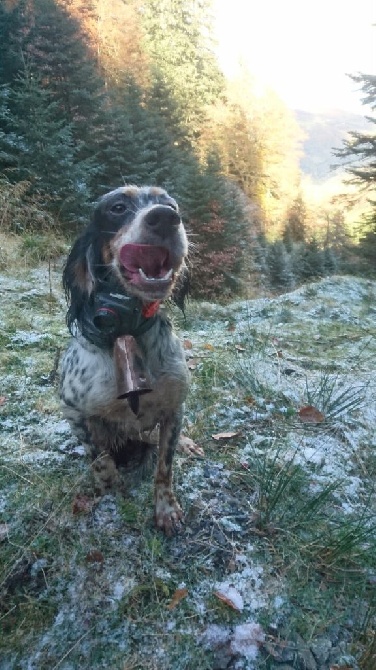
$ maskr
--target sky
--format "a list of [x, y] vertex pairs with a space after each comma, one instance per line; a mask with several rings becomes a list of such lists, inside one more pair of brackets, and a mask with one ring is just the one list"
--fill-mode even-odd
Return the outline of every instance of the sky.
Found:
[[244, 62], [258, 84], [272, 88], [290, 108], [317, 111], [332, 109], [341, 109], [363, 114], [368, 111], [361, 103], [361, 93], [358, 86], [345, 74], [367, 73], [376, 75], [376, 0], [258, 0], [214, 0], [213, 5], [216, 30], [217, 52], [221, 67], [227, 76], [235, 76], [240, 60]]

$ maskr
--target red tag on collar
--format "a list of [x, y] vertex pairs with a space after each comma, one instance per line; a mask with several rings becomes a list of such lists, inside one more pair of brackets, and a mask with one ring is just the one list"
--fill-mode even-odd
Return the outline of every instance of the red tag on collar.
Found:
[[150, 318], [154, 316], [158, 311], [160, 305], [160, 301], [157, 301], [159, 300], [149, 303], [143, 305], [142, 310], [142, 315], [146, 318]]

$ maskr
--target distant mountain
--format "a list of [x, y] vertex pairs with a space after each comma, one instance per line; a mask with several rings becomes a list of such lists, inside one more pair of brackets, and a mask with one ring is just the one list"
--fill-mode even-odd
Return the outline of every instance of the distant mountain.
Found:
[[303, 141], [303, 155], [300, 162], [300, 166], [303, 173], [311, 176], [314, 181], [324, 181], [335, 174], [336, 170], [331, 169], [333, 165], [340, 165], [340, 160], [333, 155], [333, 149], [341, 148], [343, 141], [350, 131], [366, 131], [370, 126], [364, 116], [340, 110], [333, 110], [315, 113], [301, 110], [295, 110], [297, 121], [303, 132], [305, 137]]

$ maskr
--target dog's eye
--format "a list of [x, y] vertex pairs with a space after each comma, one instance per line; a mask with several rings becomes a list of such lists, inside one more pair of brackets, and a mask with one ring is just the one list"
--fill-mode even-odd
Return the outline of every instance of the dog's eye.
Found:
[[112, 214], [122, 214], [126, 211], [126, 207], [124, 203], [122, 202], [120, 202], [113, 205], [110, 210]]

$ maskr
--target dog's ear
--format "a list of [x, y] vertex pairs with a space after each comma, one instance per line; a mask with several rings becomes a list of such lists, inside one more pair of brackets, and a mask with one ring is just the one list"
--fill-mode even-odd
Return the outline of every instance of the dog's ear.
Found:
[[63, 285], [68, 304], [67, 321], [68, 328], [72, 332], [74, 322], [79, 319], [84, 305], [95, 287], [95, 254], [92, 243], [92, 233], [89, 227], [75, 242], [68, 256], [63, 273]]
[[191, 286], [191, 280], [190, 273], [186, 265], [184, 265], [181, 271], [175, 286], [172, 293], [171, 299], [174, 304], [185, 314], [185, 303], [189, 295]]

